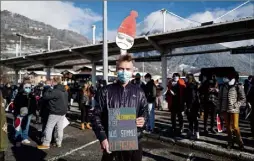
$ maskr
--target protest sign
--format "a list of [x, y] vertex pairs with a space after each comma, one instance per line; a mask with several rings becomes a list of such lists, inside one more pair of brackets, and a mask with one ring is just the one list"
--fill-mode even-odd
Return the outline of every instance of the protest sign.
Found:
[[131, 107], [123, 107], [121, 108], [109, 108], [108, 115], [109, 116], [108, 123], [108, 137], [110, 149], [110, 151], [122, 151], [137, 150], [138, 148], [137, 125], [136, 127], [136, 109]]

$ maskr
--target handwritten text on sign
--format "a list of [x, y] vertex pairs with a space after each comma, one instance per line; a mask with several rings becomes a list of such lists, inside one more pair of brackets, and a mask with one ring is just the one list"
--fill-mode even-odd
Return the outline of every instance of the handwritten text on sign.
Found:
[[138, 148], [137, 130], [136, 121], [136, 109], [127, 107], [125, 108], [109, 108], [109, 120], [108, 137], [109, 139], [110, 151], [118, 151], [133, 150], [137, 150]]

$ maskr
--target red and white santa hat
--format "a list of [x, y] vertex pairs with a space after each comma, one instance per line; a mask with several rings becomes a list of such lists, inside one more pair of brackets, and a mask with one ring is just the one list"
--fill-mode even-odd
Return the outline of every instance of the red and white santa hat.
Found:
[[136, 34], [136, 18], [138, 15], [139, 14], [135, 11], [133, 10], [131, 11], [129, 16], [125, 18], [118, 29], [119, 34], [120, 33], [123, 33], [134, 38], [135, 38]]

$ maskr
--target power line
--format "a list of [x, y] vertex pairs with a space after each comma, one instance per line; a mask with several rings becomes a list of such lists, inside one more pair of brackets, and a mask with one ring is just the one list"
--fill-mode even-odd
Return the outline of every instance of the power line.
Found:
[[250, 2], [250, 0], [247, 1], [233, 9], [229, 11], [223, 15], [213, 21], [216, 21], [221, 18], [236, 10], [246, 4]]

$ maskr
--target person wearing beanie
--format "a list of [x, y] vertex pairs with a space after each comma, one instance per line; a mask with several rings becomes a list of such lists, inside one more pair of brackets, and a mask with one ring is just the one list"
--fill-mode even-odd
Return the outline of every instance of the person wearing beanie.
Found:
[[245, 95], [244, 90], [241, 85], [238, 84], [237, 80], [237, 76], [236, 72], [232, 72], [234, 73], [229, 73], [228, 76], [227, 76], [223, 78], [224, 84], [220, 87], [219, 94], [218, 112], [221, 113], [225, 121], [228, 137], [228, 143], [227, 148], [229, 149], [233, 148], [234, 144], [233, 134], [234, 135], [235, 133], [236, 139], [240, 149], [243, 150], [244, 148], [244, 144], [241, 137], [239, 125], [239, 119], [240, 107], [245, 103], [246, 99]]

